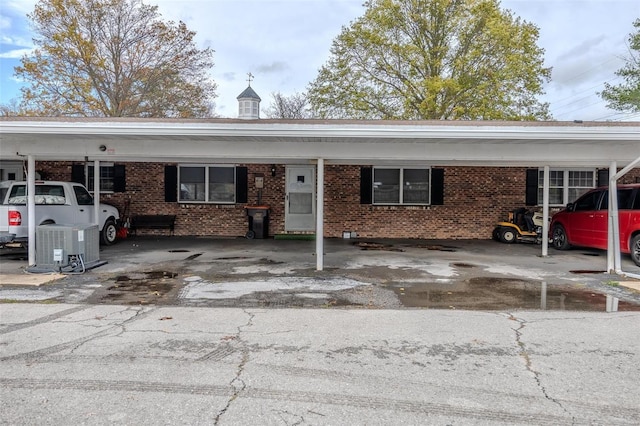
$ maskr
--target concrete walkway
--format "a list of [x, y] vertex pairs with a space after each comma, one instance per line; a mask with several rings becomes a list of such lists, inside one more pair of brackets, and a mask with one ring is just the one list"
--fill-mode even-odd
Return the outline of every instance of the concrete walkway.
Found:
[[304, 424], [429, 424], [442, 425], [499, 424], [550, 425], [577, 424], [640, 425], [640, 312], [595, 313], [565, 312], [486, 312], [426, 310], [310, 309], [260, 309], [70, 305], [2, 304], [0, 318], [0, 371], [1, 424], [76, 424], [99, 425], [125, 424], [256, 425]]

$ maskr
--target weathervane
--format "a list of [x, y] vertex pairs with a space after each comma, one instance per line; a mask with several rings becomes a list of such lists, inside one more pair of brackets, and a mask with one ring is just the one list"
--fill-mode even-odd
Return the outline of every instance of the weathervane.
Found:
[[248, 80], [247, 78], [248, 84], [249, 88], [250, 87], [251, 81], [252, 81], [254, 77], [250, 71], [248, 74], [247, 72]]

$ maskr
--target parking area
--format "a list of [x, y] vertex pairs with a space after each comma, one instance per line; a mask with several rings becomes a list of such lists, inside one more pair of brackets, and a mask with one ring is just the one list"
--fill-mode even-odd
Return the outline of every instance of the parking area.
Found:
[[[583, 311], [640, 310], [640, 285], [636, 280], [606, 273], [606, 251], [578, 249], [560, 252], [553, 250], [544, 258], [540, 256], [540, 246], [533, 244], [504, 244], [488, 240], [391, 240], [325, 239], [324, 271], [316, 271], [315, 241], [230, 238], [163, 237], [129, 237], [112, 246], [101, 247], [100, 260], [108, 263], [80, 274], [25, 274], [26, 256], [21, 252], [5, 252], [0, 259], [0, 301], [17, 301], [141, 305], [168, 305], [224, 307], [393, 308], [500, 310], [579, 310]], [[639, 269], [626, 255], [623, 259], [623, 270], [638, 273]]]

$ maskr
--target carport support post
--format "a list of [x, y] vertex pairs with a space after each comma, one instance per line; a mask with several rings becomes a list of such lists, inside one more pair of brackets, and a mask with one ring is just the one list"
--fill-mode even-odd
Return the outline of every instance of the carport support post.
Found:
[[[615, 246], [614, 242], [615, 238], [614, 236], [615, 231], [614, 206], [617, 207], [617, 191], [608, 190], [608, 230], [607, 261], [607, 273], [614, 273], [616, 269], [615, 258]], [[613, 160], [610, 164], [609, 172], [609, 176], [614, 177], [617, 171], [617, 163]], [[611, 183], [609, 183], [609, 187], [611, 190]], [[617, 186], [614, 182], [614, 188]]]
[[316, 197], [317, 201], [316, 214], [316, 260], [317, 262], [316, 271], [323, 271], [323, 237], [324, 233], [323, 229], [324, 213], [324, 159], [319, 158], [317, 162], [317, 186]]
[[549, 222], [549, 166], [544, 166], [543, 177], [543, 215], [542, 238], [542, 257], [548, 256], [548, 244]]
[[100, 227], [100, 219], [99, 217], [100, 213], [100, 161], [96, 159], [94, 162], [94, 215], [95, 223]]
[[609, 207], [609, 213], [610, 217], [613, 217], [613, 226], [614, 232], [609, 234], [608, 237], [610, 240], [613, 236], [614, 259], [615, 271], [616, 274], [623, 274], [635, 278], [640, 278], [639, 274], [623, 273], [621, 265], [621, 251], [620, 247], [619, 224], [617, 197], [617, 180], [623, 176], [639, 164], [640, 164], [640, 156], [633, 161], [618, 172], [612, 175], [610, 175], [609, 188], [616, 188], [616, 191], [608, 191], [611, 193], [615, 193], [615, 203], [610, 202]]
[[36, 235], [35, 212], [35, 159], [33, 155], [27, 155], [27, 203], [28, 225], [28, 261], [30, 267], [36, 264], [36, 243], [35, 239]]

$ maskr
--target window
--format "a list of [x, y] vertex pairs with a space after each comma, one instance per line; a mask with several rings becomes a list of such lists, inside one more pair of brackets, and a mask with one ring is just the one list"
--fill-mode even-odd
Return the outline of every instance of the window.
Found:
[[[64, 205], [66, 202], [65, 192], [63, 187], [58, 185], [35, 185], [35, 204], [41, 205], [45, 204], [50, 205]], [[10, 195], [9, 194], [8, 204], [20, 205], [27, 204], [27, 196], [26, 185], [17, 185], [12, 187]]]
[[576, 202], [574, 210], [577, 211], [589, 211], [596, 210], [598, 206], [598, 202], [601, 195], [601, 191], [595, 191], [581, 198]]
[[[618, 209], [621, 210], [633, 209], [632, 190], [630, 189], [618, 189], [617, 195], [618, 203]], [[606, 190], [600, 205], [600, 210], [608, 210], [609, 201], [609, 197], [608, 190]], [[640, 201], [640, 191], [638, 191], [636, 198]]]
[[[100, 170], [99, 174], [100, 182], [100, 190], [102, 193], [117, 192], [126, 192], [126, 180], [125, 165], [102, 162], [100, 162]], [[72, 176], [71, 181], [84, 185], [92, 194], [94, 189], [94, 171], [95, 165], [91, 162], [80, 164], [73, 164], [71, 168]]]
[[231, 166], [210, 166], [187, 165], [179, 167], [179, 202], [229, 203], [236, 203], [236, 194], [235, 167]]
[[[589, 190], [595, 187], [596, 174], [594, 170], [549, 170], [549, 205], [563, 206], [570, 202], [573, 202], [583, 194]], [[538, 173], [538, 204], [543, 205], [543, 193], [544, 173], [541, 169]]]
[[76, 198], [78, 205], [93, 205], [93, 198], [88, 191], [84, 188], [80, 186], [73, 186], [73, 188]]
[[[99, 174], [100, 181], [100, 192], [114, 192], [114, 187], [115, 169], [113, 164], [100, 164], [100, 176]], [[94, 172], [95, 166], [87, 164], [87, 168], [86, 175], [87, 177], [86, 186], [89, 190], [89, 191], [93, 192], [94, 188], [94, 178], [95, 174]]]
[[374, 168], [373, 173], [373, 204], [430, 204], [430, 169], [398, 168]]

